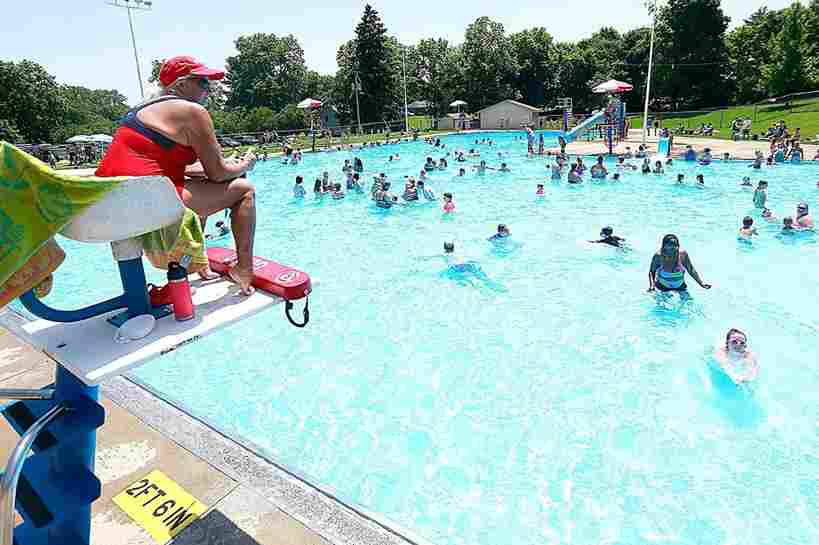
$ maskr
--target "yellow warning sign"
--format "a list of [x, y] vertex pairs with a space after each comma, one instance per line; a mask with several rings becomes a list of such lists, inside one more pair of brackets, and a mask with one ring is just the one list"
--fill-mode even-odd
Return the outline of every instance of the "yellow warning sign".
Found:
[[113, 498], [114, 502], [137, 523], [147, 531], [159, 543], [164, 544], [174, 537], [206, 511], [207, 507], [160, 471], [154, 470], [145, 477], [131, 484]]

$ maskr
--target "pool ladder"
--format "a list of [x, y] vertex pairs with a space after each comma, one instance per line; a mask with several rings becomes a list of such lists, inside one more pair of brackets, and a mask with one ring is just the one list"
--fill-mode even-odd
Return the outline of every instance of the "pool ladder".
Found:
[[[3, 415], [21, 437], [9, 457], [0, 481], [0, 545], [87, 545], [90, 541], [91, 503], [101, 496], [101, 483], [93, 473], [96, 437], [96, 430], [104, 421], [104, 409], [98, 402], [98, 387], [87, 387], [58, 364], [55, 385], [37, 390], [15, 389], [0, 389], [0, 399], [16, 400], [2, 410]], [[18, 512], [23, 523], [15, 527]]]

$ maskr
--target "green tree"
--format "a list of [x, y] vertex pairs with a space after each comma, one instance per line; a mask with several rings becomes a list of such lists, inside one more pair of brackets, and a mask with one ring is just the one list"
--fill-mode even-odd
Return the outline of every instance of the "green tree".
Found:
[[332, 100], [332, 96], [335, 83], [333, 75], [324, 75], [308, 69], [305, 76], [305, 84], [304, 93], [306, 97], [310, 97], [321, 100]]
[[812, 0], [808, 7], [804, 10], [803, 23], [803, 50], [802, 57], [804, 65], [804, 73], [806, 81], [806, 88], [813, 89], [819, 88], [819, 0]]
[[248, 36], [241, 36], [234, 42], [239, 54], [227, 58], [227, 72], [226, 81], [230, 89], [226, 106], [250, 108], [265, 106], [278, 111], [289, 103], [298, 102], [304, 93], [306, 70], [303, 50], [295, 37], [291, 35], [279, 37], [273, 34], [256, 33]]
[[668, 0], [668, 4], [660, 8], [657, 23], [657, 38], [655, 45], [659, 63], [655, 77], [658, 95], [666, 95], [675, 108], [715, 106], [727, 103], [732, 95], [727, 76], [728, 60], [725, 43], [725, 33], [730, 19], [724, 15], [719, 0]]
[[[394, 51], [388, 46], [387, 31], [378, 13], [371, 5], [367, 4], [361, 19], [356, 27], [352, 55], [352, 68], [353, 74], [357, 73], [361, 83], [360, 94], [360, 112], [362, 122], [381, 121], [388, 107], [394, 107], [394, 92], [396, 76], [394, 62]], [[351, 84], [355, 81], [351, 76]]]
[[510, 42], [516, 61], [518, 69], [515, 78], [515, 88], [521, 95], [524, 102], [531, 105], [543, 105], [554, 102], [557, 97], [557, 90], [555, 77], [557, 69], [557, 54], [555, 50], [552, 36], [543, 27], [537, 27], [510, 35]]
[[768, 94], [778, 96], [803, 90], [805, 81], [802, 60], [802, 19], [803, 11], [800, 4], [794, 3], [787, 11], [782, 27], [779, 33], [771, 39], [770, 47], [774, 61], [764, 66], [763, 73], [766, 77]]
[[62, 85], [59, 91], [66, 106], [61, 125], [53, 134], [55, 141], [61, 142], [77, 134], [94, 134], [99, 133], [112, 134], [121, 118], [127, 111], [126, 97], [115, 90], [94, 90], [79, 86]]
[[13, 143], [23, 143], [23, 137], [12, 121], [5, 119], [0, 119], [0, 140], [4, 140]]
[[0, 120], [5, 120], [4, 124], [9, 131], [13, 127], [19, 134], [20, 139], [29, 142], [44, 142], [53, 141], [54, 134], [63, 125], [66, 105], [56, 81], [43, 67], [32, 61], [24, 60], [16, 63], [0, 61]]
[[622, 96], [627, 102], [628, 111], [640, 111], [644, 105], [646, 80], [647, 76], [651, 29], [647, 27], [643, 27], [627, 31], [622, 38], [623, 72], [623, 80], [634, 85], [634, 90]]
[[578, 44], [562, 43], [557, 45], [558, 57], [557, 80], [559, 90], [558, 94], [562, 97], [571, 97], [573, 101], [573, 107], [575, 111], [582, 111], [591, 109], [597, 105], [598, 99], [591, 91], [591, 85], [597, 72], [597, 67], [594, 59], [590, 54], [589, 50]]
[[455, 51], [445, 39], [426, 38], [420, 41], [417, 46], [409, 48], [407, 72], [409, 81], [409, 101], [424, 100], [432, 103], [432, 113], [436, 115], [442, 115], [448, 111], [448, 104], [457, 99], [455, 56]]
[[509, 39], [505, 34], [503, 25], [484, 16], [479, 18], [467, 27], [464, 42], [460, 50], [459, 64], [462, 68], [462, 83], [465, 95], [463, 99], [467, 101], [471, 110], [476, 111], [502, 100], [515, 97], [511, 83], [514, 79], [516, 68]]

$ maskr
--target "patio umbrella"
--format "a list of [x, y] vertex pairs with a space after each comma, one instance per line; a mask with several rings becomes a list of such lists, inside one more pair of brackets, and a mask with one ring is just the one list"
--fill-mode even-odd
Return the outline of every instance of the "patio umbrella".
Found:
[[423, 100], [419, 100], [410, 103], [407, 107], [410, 110], [425, 110], [431, 108], [431, 102]]
[[322, 106], [322, 102], [318, 100], [311, 98], [306, 98], [297, 104], [297, 108], [302, 109], [310, 109], [319, 108]]
[[66, 143], [70, 143], [89, 142], [91, 137], [86, 135], [76, 135], [66, 140]]
[[458, 112], [460, 112], [460, 107], [463, 106], [467, 105], [467, 102], [466, 102], [462, 100], [454, 100], [449, 106], [453, 108], [456, 107], [458, 108]]
[[604, 82], [594, 87], [593, 92], [596, 93], [611, 93], [613, 94], [625, 92], [633, 90], [633, 85], [613, 79]]
[[95, 134], [88, 137], [89, 141], [93, 142], [110, 143], [113, 141], [113, 137], [103, 134]]

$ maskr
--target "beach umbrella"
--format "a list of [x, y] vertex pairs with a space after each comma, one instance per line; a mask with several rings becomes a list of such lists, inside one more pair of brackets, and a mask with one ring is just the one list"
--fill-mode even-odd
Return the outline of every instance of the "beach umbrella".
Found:
[[448, 105], [452, 108], [458, 107], [458, 112], [460, 112], [460, 107], [463, 106], [467, 105], [467, 102], [466, 102], [462, 100], [456, 100]]
[[318, 100], [311, 98], [306, 98], [297, 104], [297, 108], [302, 109], [310, 109], [319, 108], [322, 106], [322, 102]]
[[88, 142], [92, 141], [90, 136], [84, 135], [76, 135], [66, 140], [66, 143], [73, 143]]
[[594, 87], [593, 92], [596, 93], [611, 93], [613, 94], [625, 92], [633, 90], [633, 85], [613, 79], [604, 82]]
[[418, 100], [410, 103], [407, 107], [410, 110], [423, 110], [430, 109], [431, 105], [429, 101], [422, 100]]
[[89, 141], [93, 142], [106, 143], [110, 143], [113, 141], [113, 137], [103, 134], [94, 134], [88, 137]]

